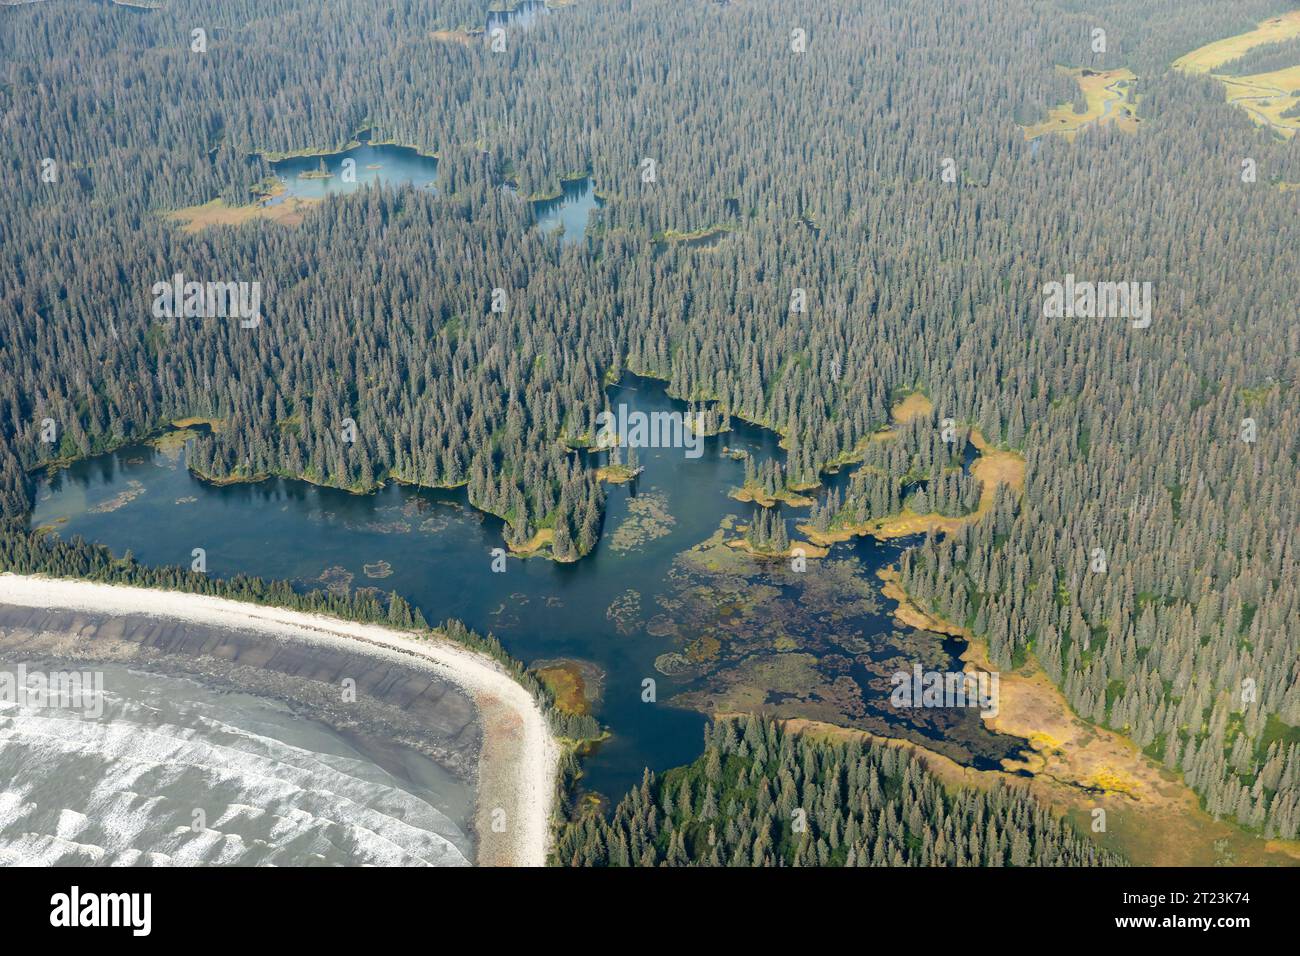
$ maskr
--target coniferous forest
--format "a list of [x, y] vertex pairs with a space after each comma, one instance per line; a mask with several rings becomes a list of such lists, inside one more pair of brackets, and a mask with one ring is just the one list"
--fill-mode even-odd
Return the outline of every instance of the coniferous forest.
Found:
[[642, 783], [619, 802], [610, 819], [590, 818], [562, 829], [555, 852], [558, 862], [575, 866], [1104, 866], [1122, 862], [1112, 853], [1099, 850], [1067, 823], [1012, 786], [1000, 785], [987, 792], [947, 789], [911, 752], [877, 742], [816, 743], [782, 729], [779, 724], [753, 717], [716, 723], [706, 733], [704, 754], [693, 764], [657, 777], [648, 770]]
[[[805, 521], [821, 533], [900, 513], [972, 516], [982, 483], [960, 467], [968, 435], [1024, 457], [1024, 492], [998, 487], [984, 516], [911, 546], [899, 562], [901, 585], [918, 605], [977, 634], [999, 668], [1033, 655], [1082, 719], [1121, 732], [1193, 789], [1208, 812], [1269, 840], [1300, 835], [1300, 141], [1255, 124], [1212, 77], [1172, 69], [1177, 57], [1291, 8], [1274, 0], [773, 1], [575, 0], [491, 47], [480, 0], [170, 0], [162, 9], [45, 0], [0, 8], [0, 550], [6, 568], [101, 574], [111, 559], [85, 550], [42, 552], [27, 524], [43, 467], [119, 447], [189, 418], [217, 423], [192, 447], [190, 467], [214, 481], [283, 475], [362, 492], [389, 481], [466, 489], [473, 506], [502, 517], [509, 545], [552, 529], [552, 557], [580, 561], [600, 538], [606, 495], [586, 456], [609, 383], [629, 372], [665, 379], [672, 396], [782, 433], [787, 462], [749, 473], [767, 492], [814, 486], [827, 466], [860, 461], [848, 493], [819, 496]], [[878, 744], [814, 744], [764, 721], [715, 722], [696, 764], [647, 779], [600, 820], [587, 816], [561, 827], [556, 860], [584, 864], [1095, 864], [1115, 862], [1014, 788], [947, 793], [915, 758]], [[437, 188], [371, 187], [311, 205], [296, 226], [263, 219], [187, 232], [168, 214], [217, 200], [232, 208], [255, 203], [278, 156], [339, 150], [364, 135], [438, 157]], [[1063, 103], [1083, 107], [1079, 84], [1059, 67], [1133, 71], [1134, 128], [1099, 122], [1073, 137], [1024, 134]], [[175, 276], [261, 283], [261, 323], [155, 316], [150, 287]], [[1043, 288], [1066, 279], [1152, 283], [1152, 322], [1045, 314]], [[535, 229], [526, 199], [552, 195], [572, 176], [589, 176], [602, 200], [581, 243], [559, 243]], [[1263, 45], [1222, 67], [1236, 76], [1300, 63], [1294, 42]], [[748, 531], [755, 548], [783, 552], [786, 527], [760, 506]], [[419, 625], [401, 598], [333, 611]], [[932, 407], [873, 442], [902, 397], [920, 392]], [[236, 584], [260, 600], [291, 601], [288, 586]], [[789, 830], [794, 807], [807, 809], [807, 833]], [[596, 736], [590, 717], [571, 736]]]

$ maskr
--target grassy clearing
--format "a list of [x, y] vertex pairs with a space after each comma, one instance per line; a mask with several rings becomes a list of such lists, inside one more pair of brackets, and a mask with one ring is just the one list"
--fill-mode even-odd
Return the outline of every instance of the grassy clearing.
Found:
[[[165, 214], [166, 218], [182, 223], [182, 232], [196, 233], [213, 226], [238, 226], [257, 219], [264, 219], [286, 226], [293, 227], [302, 224], [307, 208], [321, 200], [296, 197], [288, 197], [272, 206], [261, 202], [240, 206], [230, 206], [219, 198], [203, 204], [173, 211]], [[273, 198], [283, 191], [283, 184], [278, 184], [277, 188], [266, 198]]]
[[199, 436], [197, 431], [185, 428], [178, 428], [164, 433], [149, 440], [148, 444], [173, 460], [177, 458], [180, 452], [188, 441]]
[[908, 394], [891, 408], [891, 419], [895, 425], [883, 426], [866, 438], [860, 441], [857, 447], [851, 451], [841, 455], [828, 466], [833, 470], [844, 465], [857, 463], [863, 459], [866, 443], [889, 441], [897, 436], [896, 426], [905, 425], [916, 417], [930, 415], [933, 410], [933, 403], [924, 393], [919, 391]]
[[431, 32], [431, 37], [438, 42], [453, 43], [468, 46], [474, 42], [476, 36], [465, 30], [439, 30]]
[[1300, 128], [1300, 117], [1286, 117], [1282, 115], [1300, 103], [1300, 65], [1272, 72], [1237, 78], [1216, 76], [1225, 86], [1229, 103], [1245, 110], [1254, 122], [1273, 129], [1286, 138], [1292, 137]]
[[1025, 480], [1025, 462], [1023, 456], [1017, 452], [997, 449], [990, 445], [978, 429], [971, 429], [970, 442], [979, 452], [979, 457], [971, 466], [971, 473], [985, 484], [976, 514], [982, 514], [991, 506], [993, 489], [1000, 484], [1010, 485], [1017, 493], [1023, 492]]
[[172, 424], [175, 428], [182, 429], [186, 429], [193, 428], [197, 426], [206, 426], [214, 431], [220, 430], [224, 425], [223, 419], [195, 416], [173, 420]]
[[584, 677], [576, 666], [559, 664], [538, 669], [535, 674], [551, 692], [556, 708], [564, 713], [572, 715], [584, 715], [590, 713], [590, 704], [587, 698]]
[[548, 548], [552, 545], [554, 538], [554, 530], [550, 528], [544, 528], [536, 531], [532, 538], [520, 545], [508, 543], [509, 551], [518, 557], [527, 557], [540, 553], [544, 548]]
[[1020, 453], [995, 449], [977, 429], [972, 429], [969, 440], [981, 454], [971, 466], [971, 472], [982, 484], [980, 500], [974, 512], [959, 516], [946, 516], [938, 513], [920, 514], [907, 507], [895, 515], [869, 520], [861, 524], [819, 532], [808, 524], [797, 525], [798, 530], [817, 545], [826, 546], [858, 536], [870, 535], [882, 541], [931, 532], [954, 533], [967, 524], [979, 521], [990, 511], [998, 485], [1009, 485], [1018, 493], [1023, 492], [1025, 480], [1025, 461]]
[[1211, 73], [1215, 68], [1240, 57], [1250, 50], [1261, 45], [1280, 42], [1300, 37], [1300, 9], [1265, 21], [1249, 32], [1212, 42], [1177, 59], [1173, 64], [1173, 68], [1192, 73]]
[[650, 241], [657, 246], [680, 245], [705, 251], [712, 249], [724, 238], [730, 234], [732, 230], [729, 226], [714, 226], [688, 232], [683, 232], [672, 229], [653, 235]]
[[611, 484], [623, 484], [631, 481], [639, 475], [643, 469], [639, 467], [634, 470], [625, 465], [606, 465], [598, 468], [596, 472], [597, 480]]
[[1125, 68], [1098, 72], [1087, 68], [1070, 69], [1059, 67], [1065, 74], [1073, 77], [1085, 96], [1087, 107], [1083, 113], [1075, 113], [1073, 104], [1064, 104], [1050, 109], [1046, 121], [1022, 128], [1027, 141], [1049, 133], [1059, 133], [1072, 142], [1079, 131], [1087, 125], [1113, 122], [1125, 132], [1134, 132], [1140, 122], [1136, 115], [1136, 104], [1128, 102], [1125, 94], [1137, 76]]
[[808, 507], [815, 503], [815, 499], [799, 494], [796, 490], [788, 488], [779, 489], [774, 495], [768, 495], [763, 488], [756, 484], [748, 484], [741, 488], [733, 488], [729, 493], [729, 497], [740, 502], [755, 503], [766, 508], [774, 507], [781, 501], [791, 507], [800, 508]]
[[1300, 129], [1300, 117], [1286, 118], [1281, 115], [1300, 103], [1300, 65], [1266, 73], [1236, 77], [1214, 73], [1217, 67], [1236, 59], [1258, 46], [1300, 38], [1300, 9], [1262, 22], [1255, 30], [1211, 43], [1185, 55], [1174, 62], [1174, 68], [1193, 74], [1210, 75], [1224, 85], [1228, 102], [1245, 110], [1255, 123], [1272, 129], [1289, 139]]
[[923, 392], [917, 391], [907, 395], [891, 409], [891, 416], [897, 425], [905, 425], [918, 417], [929, 416], [933, 410], [933, 403]]

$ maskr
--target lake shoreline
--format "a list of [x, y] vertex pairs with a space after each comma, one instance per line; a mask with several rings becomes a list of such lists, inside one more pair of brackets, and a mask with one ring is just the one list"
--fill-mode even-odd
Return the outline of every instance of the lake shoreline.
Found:
[[559, 746], [537, 701], [490, 659], [444, 639], [419, 639], [416, 635], [384, 627], [204, 595], [7, 573], [0, 575], [0, 604], [51, 610], [77, 610], [108, 615], [138, 615], [266, 635], [420, 667], [464, 691], [475, 703], [482, 729], [475, 822], [479, 865], [544, 866], [549, 848], [551, 815], [558, 784]]
[[[1153, 866], [1216, 866], [1218, 844], [1229, 846], [1245, 865], [1295, 865], [1300, 859], [1300, 841], [1266, 840], [1207, 813], [1183, 776], [1169, 771], [1122, 733], [1082, 718], [1034, 658], [1009, 669], [998, 668], [990, 659], [987, 642], [970, 629], [928, 610], [905, 590], [896, 566], [876, 572], [885, 585], [882, 594], [898, 604], [893, 613], [901, 625], [953, 637], [965, 645], [961, 657], [964, 671], [1000, 673], [1000, 713], [983, 719], [991, 731], [1026, 740], [1025, 760], [1004, 760], [1002, 770], [981, 771], [933, 757], [925, 746], [904, 741], [931, 761], [931, 768], [957, 783], [986, 786], [989, 780], [1024, 781], [1043, 802], [1070, 816], [1081, 831], [1092, 825], [1098, 807], [1110, 815], [1109, 829], [1093, 830], [1099, 843], [1124, 854], [1133, 864]], [[822, 733], [844, 735], [852, 731], [822, 727]]]
[[[344, 486], [307, 473], [275, 468], [259, 473], [216, 475], [200, 470], [187, 461], [184, 467], [197, 479], [214, 487], [261, 484], [278, 479], [339, 491], [358, 497], [371, 496], [383, 491], [390, 483], [408, 488], [441, 491], [455, 491], [468, 486], [468, 478], [454, 483], [429, 483], [385, 469], [369, 486]], [[137, 445], [152, 445], [192, 421], [208, 425], [220, 419], [200, 417], [175, 419], [148, 429], [141, 436], [123, 439], [86, 454], [40, 462], [26, 469], [27, 474], [50, 476], [75, 464], [119, 452]], [[780, 489], [775, 496], [747, 497], [744, 488], [733, 488], [732, 498], [743, 503], [749, 500], [768, 508], [781, 501], [793, 507], [806, 507], [816, 500], [800, 492], [814, 492], [829, 486], [824, 477], [836, 475], [846, 466], [858, 463], [846, 459], [838, 464], [830, 462], [817, 466], [817, 482]], [[559, 559], [550, 551], [549, 542], [537, 540], [544, 527], [535, 532], [531, 543], [511, 544], [502, 537], [511, 554], [520, 558], [537, 557], [559, 564], [573, 564], [588, 556], [592, 551], [579, 551], [571, 558]], [[665, 395], [675, 403], [685, 404], [690, 400], [672, 391], [670, 378], [661, 374], [627, 367], [625, 373], [605, 386], [635, 387], [639, 379], [663, 388]], [[769, 432], [779, 437], [779, 447], [788, 451], [786, 432], [770, 423], [748, 419], [735, 412], [729, 412], [724, 425], [704, 437], [713, 437], [734, 431], [736, 422]], [[610, 466], [597, 464], [590, 468], [598, 480], [613, 484], [627, 483], [631, 478], [610, 479]], [[505, 516], [482, 507], [466, 495], [465, 502], [481, 515], [506, 522]], [[604, 451], [581, 445], [569, 445], [570, 451], [594, 453]], [[815, 547], [829, 546], [800, 526]], [[849, 534], [830, 543], [849, 540], [856, 535]]]
[[[393, 480], [374, 496], [309, 482], [236, 483], [232, 490], [203, 479], [183, 462], [133, 452], [79, 470], [43, 493], [32, 524], [52, 527], [60, 539], [81, 536], [152, 567], [187, 561], [196, 542], [205, 545], [211, 575], [251, 574], [311, 591], [324, 586], [338, 595], [376, 588], [401, 594], [430, 621], [454, 617], [481, 634], [492, 634], [521, 663], [565, 657], [596, 662], [611, 675], [599, 721], [613, 729], [615, 739], [583, 762], [583, 787], [611, 795], [637, 785], [647, 765], [656, 772], [693, 761], [712, 697], [750, 701], [763, 689], [775, 689], [771, 704], [789, 710], [806, 697], [804, 716], [867, 722], [878, 732], [899, 720], [922, 739], [947, 738], [944, 753], [982, 765], [1013, 754], [1010, 743], [989, 735], [980, 723], [922, 712], [900, 715], [878, 708], [887, 654], [944, 658], [934, 638], [892, 638], [892, 623], [874, 607], [875, 578], [855, 582], [853, 561], [869, 576], [883, 559], [895, 560], [894, 546], [860, 541], [840, 545], [822, 574], [800, 575], [801, 566], [769, 557], [751, 558], [725, 543], [726, 533], [752, 520], [754, 512], [727, 495], [743, 482], [734, 454], [718, 453], [720, 441], [760, 459], [778, 455], [779, 433], [732, 415], [730, 436], [709, 442], [698, 469], [672, 451], [647, 454], [639, 480], [610, 493], [600, 538], [583, 560], [556, 563], [545, 546], [532, 552], [543, 560], [507, 560], [491, 565], [489, 554], [523, 557], [503, 541], [499, 516], [490, 518], [461, 491], [428, 494]], [[699, 661], [698, 673], [679, 672], [662, 691], [675, 707], [645, 708], [640, 684], [647, 675], [667, 676], [656, 666], [666, 652], [681, 651], [699, 637], [665, 626], [680, 615], [692, 616], [695, 629], [719, 629], [734, 636], [727, 654]], [[627, 369], [608, 397], [648, 411], [684, 408], [662, 379]], [[756, 630], [784, 628], [802, 638], [745, 649]], [[135, 511], [106, 517], [113, 493], [132, 492]], [[278, 540], [302, 540], [302, 553], [272, 554]], [[701, 557], [698, 529], [714, 529], [712, 551]], [[748, 579], [758, 590], [727, 601], [716, 596], [739, 588]], [[828, 592], [840, 582], [852, 608], [839, 608]], [[852, 618], [841, 639], [832, 619], [842, 612]], [[696, 577], [704, 591], [684, 591], [683, 576]], [[799, 544], [810, 562], [824, 553], [806, 542]], [[849, 475], [841, 472], [826, 485], [843, 490]], [[382, 583], [367, 570], [383, 559]], [[828, 652], [825, 666], [812, 649]]]

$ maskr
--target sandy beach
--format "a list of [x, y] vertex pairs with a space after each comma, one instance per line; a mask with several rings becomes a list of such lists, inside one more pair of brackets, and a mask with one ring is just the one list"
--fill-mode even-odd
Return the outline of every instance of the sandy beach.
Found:
[[419, 666], [465, 691], [478, 707], [483, 726], [483, 742], [478, 771], [478, 795], [475, 824], [479, 842], [478, 865], [544, 866], [549, 842], [549, 823], [557, 780], [559, 749], [542, 711], [531, 695], [489, 658], [445, 640], [426, 640], [389, 628], [209, 596], [60, 579], [0, 574], [0, 604], [112, 614], [142, 615], [212, 627], [264, 633], [270, 637], [346, 649]]

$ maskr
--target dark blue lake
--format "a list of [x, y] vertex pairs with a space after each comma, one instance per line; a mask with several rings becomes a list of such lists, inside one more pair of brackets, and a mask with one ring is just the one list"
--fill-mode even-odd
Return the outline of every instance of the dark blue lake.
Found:
[[[592, 710], [613, 733], [584, 763], [584, 785], [614, 797], [639, 780], [645, 766], [660, 770], [691, 761], [701, 752], [701, 730], [708, 714], [748, 710], [814, 718], [919, 741], [964, 763], [989, 769], [1022, 742], [988, 732], [973, 710], [896, 710], [889, 705], [889, 675], [920, 660], [927, 668], [960, 670], [955, 646], [932, 634], [896, 629], [874, 572], [895, 560], [907, 543], [854, 539], [796, 573], [788, 560], [760, 560], [726, 546], [754, 509], [727, 496], [744, 481], [744, 463], [723, 450], [740, 450], [759, 459], [782, 456], [775, 434], [736, 421], [732, 431], [707, 439], [698, 459], [671, 448], [639, 450], [644, 472], [630, 484], [610, 486], [602, 534], [594, 551], [574, 564], [511, 558], [506, 573], [491, 572], [491, 550], [503, 546], [500, 522], [469, 507], [464, 491], [422, 490], [393, 484], [364, 497], [287, 479], [215, 487], [187, 471], [182, 448], [165, 453], [147, 445], [133, 446], [59, 470], [41, 488], [32, 523], [127, 551], [146, 564], [190, 566], [192, 548], [205, 548], [209, 574], [228, 576], [241, 573], [291, 580], [300, 588], [394, 589], [415, 603], [431, 622], [457, 617], [474, 629], [496, 634], [512, 654], [530, 665], [562, 659], [581, 662], [589, 688], [600, 692]], [[628, 377], [610, 392], [611, 405], [649, 412], [685, 409], [657, 381]], [[657, 702], [642, 701], [644, 679], [657, 681]], [[790, 533], [802, 511], [785, 509]]]

